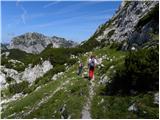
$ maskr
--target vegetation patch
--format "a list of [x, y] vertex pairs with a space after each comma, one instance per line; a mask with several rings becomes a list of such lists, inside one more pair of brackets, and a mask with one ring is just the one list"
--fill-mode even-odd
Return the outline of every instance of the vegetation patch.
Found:
[[157, 21], [159, 21], [159, 4], [157, 4], [150, 12], [140, 19], [135, 28], [141, 28], [142, 27], [147, 23], [153, 19]]
[[136, 91], [143, 92], [151, 90], [158, 90], [158, 84], [159, 76], [158, 78], [159, 73], [159, 69], [158, 64], [159, 64], [159, 60], [158, 55], [159, 57], [158, 50], [158, 46], [153, 48], [147, 49], [143, 49], [136, 51], [132, 51], [126, 56], [124, 66], [117, 70], [116, 74], [114, 75], [112, 79], [112, 83], [110, 84], [110, 88], [108, 92], [115, 93], [115, 94], [122, 93], [129, 93], [132, 91]]
[[109, 38], [114, 34], [115, 30], [110, 30], [112, 31], [108, 32], [108, 36]]
[[[153, 94], [149, 94], [150, 93], [146, 94], [141, 94], [134, 96], [106, 96], [99, 94], [95, 95], [92, 102], [92, 108], [91, 110], [92, 118], [97, 119], [123, 119], [136, 119], [140, 118], [145, 119], [151, 119], [155, 118], [156, 119], [159, 117], [158, 106], [153, 103]], [[136, 107], [136, 110], [130, 111], [128, 110], [130, 106], [132, 106], [134, 103]]]
[[[73, 79], [70, 80], [70, 83], [62, 87], [63, 88], [59, 91], [45, 103], [32, 113], [25, 117], [26, 118], [60, 118], [58, 119], [63, 118], [65, 119], [70, 118], [80, 118], [81, 116], [81, 112], [85, 99], [88, 94], [88, 90], [87, 81], [86, 81], [81, 78], [76, 76], [76, 74], [70, 73], [69, 74]], [[48, 110], [46, 112], [46, 106]]]

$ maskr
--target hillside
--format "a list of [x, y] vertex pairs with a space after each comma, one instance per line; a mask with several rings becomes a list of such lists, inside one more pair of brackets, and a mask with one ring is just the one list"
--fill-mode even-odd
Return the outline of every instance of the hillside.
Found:
[[146, 42], [150, 40], [152, 34], [158, 34], [159, 32], [159, 2], [157, 1], [148, 1], [144, 2], [140, 1], [123, 1], [121, 5], [115, 14], [110, 20], [103, 24], [99, 26], [99, 27], [96, 31], [93, 36], [90, 37], [90, 39], [82, 44], [80, 45], [83, 47], [87, 50], [91, 50], [93, 48], [101, 46], [103, 47], [109, 45], [113, 43], [119, 48], [117, 49], [126, 50], [133, 48], [131, 47], [136, 47], [136, 48], [142, 45]]
[[[35, 118], [44, 119], [159, 119], [159, 33], [159, 27], [158, 29], [159, 21], [157, 17], [159, 13], [159, 3], [156, 1], [147, 1], [143, 2], [129, 1], [127, 2], [123, 2], [113, 17], [108, 21], [99, 27], [94, 34], [89, 40], [83, 42], [78, 46], [70, 48], [63, 47], [55, 48], [51, 45], [49, 45], [37, 55], [16, 49], [3, 50], [1, 58], [2, 60], [0, 76], [1, 82], [0, 82], [2, 90], [1, 91], [1, 117], [11, 119], [31, 119]], [[95, 55], [97, 59], [98, 63], [95, 70], [95, 75], [93, 80], [88, 80], [88, 59], [91, 55]], [[80, 61], [84, 64], [82, 76], [77, 74], [77, 69]], [[54, 35], [53, 39], [58, 39]], [[61, 41], [66, 42], [63, 38]]]
[[[112, 81], [110, 78], [116, 69], [117, 70], [123, 64], [126, 54], [125, 52], [119, 52], [114, 49], [104, 48], [100, 50], [93, 51], [97, 56], [102, 63], [97, 67], [96, 71], [95, 80], [90, 83], [88, 79], [77, 76], [76, 72], [77, 68], [77, 64], [74, 65], [68, 68], [65, 72], [61, 72], [53, 76], [53, 70], [47, 72], [44, 76], [39, 78], [35, 81], [29, 86], [25, 83], [14, 84], [15, 88], [11, 84], [8, 91], [7, 89], [2, 92], [2, 98], [5, 97], [5, 100], [2, 99], [2, 114], [2, 118], [80, 118], [88, 116], [82, 113], [82, 111], [86, 111], [85, 107], [87, 103], [89, 104], [88, 108], [90, 112], [89, 115], [92, 118], [158, 118], [158, 106], [154, 97], [156, 95], [152, 91], [145, 93], [131, 93], [133, 94], [128, 96], [124, 96], [113, 94], [108, 96], [108, 91], [105, 86]], [[84, 72], [84, 76], [87, 76], [87, 68], [86, 61], [89, 53], [87, 53], [79, 59], [85, 63]], [[18, 89], [21, 90], [15, 90], [19, 85], [24, 87]], [[15, 95], [13, 97], [10, 92]]]

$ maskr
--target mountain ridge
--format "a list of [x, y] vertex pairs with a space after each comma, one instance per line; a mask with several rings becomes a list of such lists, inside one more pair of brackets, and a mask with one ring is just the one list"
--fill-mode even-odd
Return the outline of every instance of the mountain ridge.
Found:
[[44, 50], [49, 44], [52, 44], [52, 47], [55, 48], [64, 47], [68, 48], [70, 47], [74, 47], [78, 44], [76, 42], [69, 40], [67, 40], [64, 38], [54, 36], [50, 37], [44, 35], [40, 33], [34, 32], [28, 32], [26, 33], [13, 38], [11, 41], [9, 47], [8, 45], [8, 49], [19, 49], [28, 53], [31, 53], [38, 54]]

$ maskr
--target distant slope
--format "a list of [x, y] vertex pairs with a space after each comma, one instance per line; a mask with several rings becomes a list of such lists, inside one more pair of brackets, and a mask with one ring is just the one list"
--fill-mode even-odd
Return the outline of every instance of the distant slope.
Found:
[[44, 35], [39, 33], [34, 32], [32, 33], [26, 33], [24, 34], [13, 38], [10, 44], [9, 49], [18, 49], [24, 51], [28, 53], [31, 53], [36, 54], [41, 52], [50, 44], [52, 44], [52, 47], [55, 48], [64, 47], [68, 48], [69, 47], [73, 47], [77, 45], [78, 44], [72, 41], [69, 41], [63, 38], [57, 37], [56, 36], [50, 37]]

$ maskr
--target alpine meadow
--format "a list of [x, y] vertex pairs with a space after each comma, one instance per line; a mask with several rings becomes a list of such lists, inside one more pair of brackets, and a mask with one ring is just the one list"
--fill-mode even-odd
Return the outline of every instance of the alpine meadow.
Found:
[[4, 119], [159, 119], [159, 1], [70, 1], [1, 1], [2, 13], [1, 17], [2, 23], [1, 54], [0, 78], [1, 90], [1, 118]]

